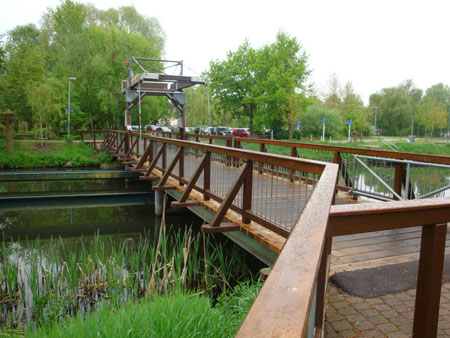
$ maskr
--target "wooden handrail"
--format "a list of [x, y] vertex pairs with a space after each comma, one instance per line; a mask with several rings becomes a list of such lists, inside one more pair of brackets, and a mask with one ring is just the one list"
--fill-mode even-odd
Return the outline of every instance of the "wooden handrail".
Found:
[[261, 162], [284, 167], [289, 169], [304, 170], [304, 171], [316, 174], [321, 174], [327, 163], [318, 161], [299, 158], [288, 157], [282, 155], [262, 153], [256, 151], [237, 149], [229, 147], [221, 146], [189, 141], [174, 139], [156, 137], [151, 135], [143, 134], [142, 137], [155, 141], [182, 147], [183, 146], [204, 151], [207, 152], [207, 151], [218, 154], [251, 160], [257, 162]]
[[260, 143], [280, 146], [312, 149], [325, 151], [345, 153], [389, 158], [409, 160], [421, 162], [425, 162], [441, 164], [450, 164], [450, 157], [446, 156], [401, 152], [397, 152], [385, 150], [369, 149], [329, 145], [311, 144], [312, 143], [292, 142], [283, 141], [242, 138], [235, 137], [235, 141], [262, 144]]
[[308, 327], [308, 318], [310, 311], [324, 243], [329, 211], [332, 203], [338, 170], [338, 165], [331, 164], [326, 166], [314, 191], [298, 222], [292, 231], [272, 269], [236, 336], [237, 337], [305, 337]]
[[438, 224], [450, 221], [450, 197], [440, 197], [442, 198], [419, 199], [415, 200], [378, 203], [369, 203], [342, 205], [336, 205], [331, 207], [327, 236], [336, 236], [401, 228], [406, 227], [421, 226], [425, 224]]

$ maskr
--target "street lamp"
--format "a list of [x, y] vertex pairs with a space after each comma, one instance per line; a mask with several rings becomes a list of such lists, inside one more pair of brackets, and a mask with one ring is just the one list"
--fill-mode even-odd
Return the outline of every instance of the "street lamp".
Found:
[[71, 112], [70, 99], [71, 85], [71, 81], [73, 81], [77, 79], [74, 77], [69, 77], [68, 80], [69, 89], [68, 92], [68, 130], [67, 139], [70, 140], [70, 114]]
[[448, 107], [449, 111], [448, 118], [447, 133], [447, 143], [449, 143], [450, 139], [450, 129], [449, 131], [450, 125], [450, 106]]
[[374, 133], [376, 137], [377, 135], [377, 125], [376, 127], [377, 123], [377, 108], [375, 105], [374, 110], [375, 114], [374, 129]]

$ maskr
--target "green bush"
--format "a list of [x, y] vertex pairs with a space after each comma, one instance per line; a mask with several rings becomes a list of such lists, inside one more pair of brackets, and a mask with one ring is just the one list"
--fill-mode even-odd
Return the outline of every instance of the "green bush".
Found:
[[68, 142], [60, 143], [46, 143], [44, 148], [41, 148], [38, 143], [27, 143], [15, 142], [16, 153], [13, 155], [7, 153], [4, 144], [3, 139], [0, 143], [0, 168], [9, 169], [47, 167], [63, 167], [67, 162], [71, 162], [73, 166], [77, 167], [92, 166], [97, 166], [106, 161], [111, 161], [108, 154], [102, 154], [98, 155], [92, 148], [85, 144]]

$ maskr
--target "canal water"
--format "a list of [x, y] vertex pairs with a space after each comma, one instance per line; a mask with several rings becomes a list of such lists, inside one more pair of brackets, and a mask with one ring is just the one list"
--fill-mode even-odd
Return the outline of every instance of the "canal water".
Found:
[[[163, 218], [154, 215], [154, 205], [73, 207], [68, 202], [63, 208], [10, 211], [0, 211], [0, 324], [20, 329], [30, 325], [42, 325], [49, 321], [90, 311], [106, 300], [118, 303], [138, 299], [153, 292], [163, 293], [172, 289], [198, 290], [214, 296], [238, 282], [253, 278], [264, 265], [220, 234], [203, 236], [199, 231], [202, 220], [186, 209], [169, 209]], [[132, 179], [98, 179], [86, 180], [15, 182], [0, 182], [0, 197], [98, 193], [151, 191], [151, 183]]]

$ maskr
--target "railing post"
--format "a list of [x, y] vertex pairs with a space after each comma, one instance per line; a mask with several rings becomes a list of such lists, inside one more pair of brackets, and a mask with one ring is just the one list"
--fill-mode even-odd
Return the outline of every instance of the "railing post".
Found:
[[[228, 154], [226, 157], [226, 164], [227, 166], [231, 166], [231, 158]], [[226, 147], [232, 147], [232, 143], [231, 139], [227, 139], [226, 142]]]
[[130, 149], [130, 131], [127, 131], [125, 135], [126, 139], [125, 144], [125, 153], [128, 153]]
[[184, 166], [185, 152], [185, 148], [183, 147], [181, 147], [181, 152], [179, 160], [179, 186], [183, 186], [185, 184], [181, 181], [184, 179]]
[[437, 335], [439, 310], [445, 248], [447, 224], [440, 224], [438, 225], [426, 225], [422, 227], [422, 234], [420, 255], [414, 317], [413, 332], [413, 337], [436, 337]]
[[96, 133], [97, 132], [93, 131], [93, 147], [95, 151], [96, 149]]
[[84, 143], [84, 131], [80, 131], [81, 142]]
[[[259, 174], [262, 174], [263, 172], [263, 168], [264, 164], [261, 162], [259, 162], [258, 166], [258, 170]], [[260, 152], [267, 152], [266, 147], [265, 149], [265, 145], [264, 143], [260, 143]]]
[[138, 140], [136, 146], [136, 156], [138, 156], [139, 158], [140, 148], [140, 142], [141, 138], [140, 136], [136, 136], [137, 140]]
[[[247, 163], [245, 177], [243, 185], [243, 201], [242, 203], [244, 212], [247, 211], [251, 210], [252, 204], [252, 189], [253, 167], [253, 161], [247, 159]], [[242, 216], [242, 221], [244, 224], [248, 224], [252, 221], [246, 217]]]
[[204, 180], [204, 187], [205, 193], [203, 197], [204, 201], [208, 201], [211, 199], [210, 198], [206, 193], [206, 192], [210, 192], [210, 188], [211, 184], [210, 185], [211, 177], [211, 154], [210, 152], [206, 152], [205, 156], [206, 156], [205, 166], [203, 174]]
[[322, 337], [324, 332], [325, 307], [326, 293], [327, 293], [328, 277], [330, 261], [332, 242], [332, 237], [326, 237], [322, 254], [317, 281], [317, 295], [316, 300], [315, 319], [315, 323], [316, 337]]
[[[295, 170], [294, 169], [290, 169], [289, 178], [289, 180], [291, 183], [294, 182], [294, 174]], [[298, 153], [297, 152], [296, 147], [291, 147], [291, 156], [294, 157], [298, 157]]]
[[149, 163], [152, 163], [154, 155], [154, 146], [155, 142], [152, 140], [151, 140], [149, 145], [150, 149], [149, 153], [148, 158]]
[[162, 172], [164, 173], [166, 169], [167, 159], [167, 148], [169, 147], [165, 146], [163, 150], [162, 157]]
[[[405, 165], [401, 163], [396, 163], [395, 166], [395, 172], [394, 187], [394, 191], [400, 196], [401, 196], [402, 186], [405, 181], [406, 172]], [[394, 196], [394, 199], [398, 200], [398, 198]]]

